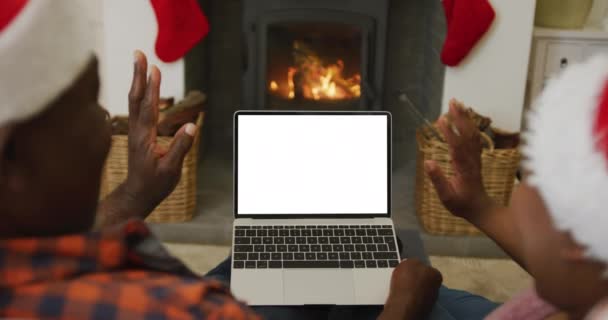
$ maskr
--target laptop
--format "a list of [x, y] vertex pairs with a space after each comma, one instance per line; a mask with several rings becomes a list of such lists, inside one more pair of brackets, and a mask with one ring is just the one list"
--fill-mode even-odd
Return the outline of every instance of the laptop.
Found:
[[390, 209], [391, 199], [391, 114], [386, 112], [237, 111], [234, 116], [234, 212], [231, 289], [235, 296], [251, 305], [383, 305], [388, 295], [390, 279], [393, 270], [400, 261]]

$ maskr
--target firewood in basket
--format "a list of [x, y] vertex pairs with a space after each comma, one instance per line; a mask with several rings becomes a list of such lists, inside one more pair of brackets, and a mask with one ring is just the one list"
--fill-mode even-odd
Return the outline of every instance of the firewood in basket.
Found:
[[128, 119], [129, 118], [123, 117], [113, 117], [111, 121], [111, 127], [112, 135], [127, 135], [129, 130]]
[[172, 106], [160, 112], [159, 117], [159, 122], [157, 126], [157, 132], [159, 136], [173, 136], [181, 126], [187, 123], [196, 121], [198, 114], [203, 111], [207, 96], [199, 91], [190, 91], [183, 100]]
[[472, 108], [467, 108], [466, 110], [468, 115], [474, 122], [478, 129], [483, 132], [484, 131], [489, 128], [492, 122], [492, 120], [488, 117], [486, 117], [478, 113]]
[[164, 98], [160, 98], [159, 101], [159, 110], [162, 111], [169, 108], [174, 105], [174, 97], [168, 97]]
[[493, 128], [493, 138], [495, 145], [495, 149], [513, 149], [518, 147], [520, 143], [520, 133], [515, 133], [507, 132], [497, 129]]

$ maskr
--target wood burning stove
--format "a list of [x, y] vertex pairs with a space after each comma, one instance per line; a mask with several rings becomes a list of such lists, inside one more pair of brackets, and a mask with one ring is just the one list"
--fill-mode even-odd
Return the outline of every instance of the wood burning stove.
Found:
[[354, 110], [381, 109], [384, 71], [386, 28], [388, 0], [244, 0], [243, 7], [245, 46], [242, 108], [265, 109]]

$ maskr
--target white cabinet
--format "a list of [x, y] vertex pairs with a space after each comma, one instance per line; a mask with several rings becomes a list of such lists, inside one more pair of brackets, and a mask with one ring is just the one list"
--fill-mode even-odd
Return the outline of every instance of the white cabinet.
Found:
[[549, 77], [560, 71], [562, 69], [569, 65], [568, 64], [582, 60], [583, 56], [583, 48], [579, 43], [565, 42], [547, 42], [543, 76]]
[[589, 43], [586, 48], [585, 53], [589, 56], [598, 53], [608, 54], [608, 40], [605, 42], [593, 43]]
[[548, 79], [574, 63], [582, 61], [595, 54], [602, 53], [608, 54], [608, 32], [597, 30], [567, 30], [557, 29], [535, 28], [533, 35], [533, 39], [528, 78], [526, 100], [526, 107], [528, 108], [544, 87]]

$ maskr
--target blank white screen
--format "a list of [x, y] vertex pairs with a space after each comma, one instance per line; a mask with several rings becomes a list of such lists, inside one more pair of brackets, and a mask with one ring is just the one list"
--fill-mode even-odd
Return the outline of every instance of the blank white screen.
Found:
[[238, 154], [237, 214], [388, 214], [388, 152], [387, 115], [301, 115], [238, 115]]

